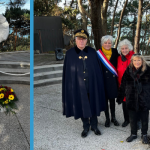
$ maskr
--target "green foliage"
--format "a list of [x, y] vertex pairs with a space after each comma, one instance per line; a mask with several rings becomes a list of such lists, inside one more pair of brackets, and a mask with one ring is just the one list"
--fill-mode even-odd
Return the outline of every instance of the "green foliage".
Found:
[[52, 12], [52, 11], [55, 7], [55, 5], [54, 0], [35, 0], [34, 3], [34, 15], [37, 16], [50, 16]]
[[14, 7], [7, 8], [9, 7], [7, 7], [4, 15], [9, 23], [10, 24], [9, 27], [12, 28], [10, 27], [22, 28], [26, 28], [28, 27], [29, 29], [30, 23], [30, 11], [25, 9], [21, 9], [21, 7], [16, 7], [18, 8]]
[[[34, 3], [34, 12], [35, 16], [60, 16], [62, 19], [62, 25], [64, 33], [70, 34], [71, 35], [73, 31], [81, 27], [82, 23], [82, 21], [78, 7], [77, 0], [74, 0], [73, 4], [71, 5], [72, 0], [69, 0], [65, 1], [64, 7], [60, 7], [58, 6], [59, 2], [57, 3], [56, 4], [56, 0], [35, 0]], [[134, 40], [136, 28], [137, 20], [138, 7], [139, 3], [137, 0], [128, 0], [128, 3], [125, 10], [121, 25], [121, 31], [120, 40], [122, 40], [126, 38], [130, 40], [133, 46], [134, 44]], [[146, 45], [144, 46], [146, 49], [147, 40], [148, 42], [149, 34], [148, 36], [150, 25], [149, 26], [150, 18], [150, 9], [149, 0], [143, 0], [143, 19], [141, 23], [141, 30], [140, 45]], [[109, 4], [107, 11], [107, 34], [110, 34], [111, 28], [112, 19], [115, 5], [117, 0], [109, 0]], [[118, 5], [115, 16], [114, 25], [113, 36], [115, 40], [117, 36], [118, 25], [120, 17], [121, 12], [123, 8], [124, 4], [125, 1], [119, 0]], [[88, 5], [88, 0], [83, 0], [82, 2], [83, 8], [87, 11], [88, 11], [89, 3]], [[91, 31], [91, 20], [89, 18], [88, 21], [88, 25], [90, 25], [90, 27], [88, 27], [89, 31]], [[91, 13], [90, 9], [88, 13]], [[92, 40], [93, 40], [91, 36], [90, 38]], [[98, 14], [101, 15], [101, 12]], [[146, 39], [144, 42], [144, 38]], [[93, 43], [93, 41], [91, 42], [89, 43]], [[146, 35], [145, 33], [146, 30]]]
[[75, 29], [77, 25], [78, 27], [79, 24], [79, 20], [76, 19], [76, 17], [79, 13], [80, 12], [76, 9], [71, 8], [69, 7], [65, 7], [62, 14], [61, 15], [63, 26], [64, 26], [69, 29]]
[[[133, 0], [131, 1], [129, 0], [129, 1], [126, 7], [122, 21], [121, 26], [121, 33], [119, 41], [120, 40], [127, 39], [131, 41], [133, 46], [134, 44], [134, 40], [136, 28], [137, 20], [138, 7], [139, 3], [137, 0]], [[139, 43], [141, 51], [142, 49], [146, 49], [147, 42], [149, 37], [149, 32], [148, 32], [150, 25], [150, 20], [148, 16], [148, 12], [150, 12], [150, 4], [147, 8], [146, 7], [148, 4], [148, 0], [144, 0], [143, 3], [143, 8], [146, 8], [143, 11], [143, 13], [141, 25], [141, 30], [140, 35], [141, 33], [140, 39], [140, 43]], [[109, 2], [109, 8], [107, 13], [109, 17], [107, 19], [108, 33], [106, 34], [110, 34], [112, 18], [113, 13], [114, 9], [114, 6], [116, 2], [116, 0], [114, 1]], [[114, 27], [113, 36], [115, 40], [117, 36], [118, 25], [120, 17], [120, 16], [122, 9], [117, 10], [115, 16], [114, 25]], [[145, 37], [145, 41], [144, 43], [144, 39]], [[146, 14], [147, 11], [147, 16]], [[143, 46], [144, 44], [144, 48]], [[122, 7], [123, 9], [123, 6]]]
[[[18, 37], [16, 44], [16, 51], [30, 50], [30, 35], [28, 38], [22, 37], [24, 38]], [[0, 48], [0, 52], [13, 51], [14, 51], [14, 45], [13, 47], [14, 43], [14, 38], [11, 42], [10, 38], [7, 43], [6, 41], [6, 43], [3, 47], [2, 45], [4, 43], [0, 43], [0, 47], [1, 47], [3, 48]]]
[[[6, 41], [4, 41], [1, 43], [0, 44], [0, 51], [5, 51], [22, 50], [28, 50], [30, 49], [29, 44], [30, 46], [30, 35], [29, 37], [30, 31], [30, 10], [20, 8], [25, 4], [25, 0], [11, 0], [7, 5], [5, 13], [3, 14], [6, 18], [9, 23], [10, 33]], [[16, 35], [16, 39], [15, 41], [15, 37]], [[29, 42], [26, 42], [27, 41]]]

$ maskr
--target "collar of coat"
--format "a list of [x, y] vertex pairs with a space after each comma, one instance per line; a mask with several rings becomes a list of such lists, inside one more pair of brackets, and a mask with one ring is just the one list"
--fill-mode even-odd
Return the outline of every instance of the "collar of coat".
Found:
[[[129, 68], [129, 65], [126, 70], [127, 73], [134, 79], [132, 68]], [[148, 68], [147, 64], [146, 67], [146, 68], [144, 72], [142, 71], [141, 70], [140, 76], [141, 76], [145, 73]]]
[[134, 51], [129, 51], [129, 53], [125, 56], [121, 54], [121, 58], [124, 63], [126, 60], [132, 59], [131, 58], [134, 53]]
[[[75, 46], [75, 50], [78, 55], [81, 51], [77, 46]], [[87, 54], [88, 52], [88, 47], [86, 46], [82, 51], [86, 52]]]

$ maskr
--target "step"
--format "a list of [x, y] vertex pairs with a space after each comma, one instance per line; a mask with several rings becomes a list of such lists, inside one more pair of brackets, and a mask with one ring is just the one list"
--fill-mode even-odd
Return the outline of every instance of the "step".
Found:
[[0, 85], [5, 84], [23, 84], [30, 85], [30, 78], [28, 77], [14, 77], [12, 76], [11, 78], [7, 76], [1, 76], [0, 79]]
[[[30, 74], [26, 74], [26, 73], [30, 73], [30, 69], [19, 69], [5, 68], [0, 68], [0, 76], [12, 76], [7, 74], [7, 73], [12, 74], [16, 74], [14, 76], [26, 77], [30, 77]], [[17, 75], [20, 74], [22, 75]], [[6, 74], [5, 75], [5, 73], [6, 73]], [[25, 74], [27, 75], [24, 75]]]
[[53, 78], [62, 77], [62, 70], [58, 70], [56, 71], [46, 72], [38, 73], [34, 74], [34, 81], [44, 79], [48, 79]]
[[34, 73], [46, 72], [59, 70], [63, 70], [63, 64], [53, 64], [55, 65], [50, 65], [36, 66], [34, 68]]
[[46, 79], [34, 81], [34, 87], [38, 87], [42, 86], [51, 85], [55, 84], [62, 83], [62, 77], [60, 77], [56, 78]]
[[30, 63], [22, 62], [12, 62], [8, 61], [10, 62], [4, 61], [0, 61], [0, 68], [13, 68], [17, 69], [15, 68], [25, 69], [23, 68], [29, 69], [30, 67]]

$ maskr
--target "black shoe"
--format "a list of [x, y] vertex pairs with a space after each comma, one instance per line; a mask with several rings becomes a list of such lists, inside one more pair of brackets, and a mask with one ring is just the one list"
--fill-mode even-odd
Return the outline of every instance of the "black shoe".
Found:
[[105, 126], [106, 127], [110, 127], [110, 119], [106, 119]]
[[138, 121], [137, 124], [137, 130], [140, 130], [142, 125], [141, 126], [141, 121]]
[[126, 140], [127, 142], [131, 142], [138, 137], [136, 136], [138, 135], [130, 135]]
[[101, 133], [99, 129], [97, 128], [95, 129], [91, 128], [92, 132], [93, 130], [96, 135], [101, 135]]
[[144, 144], [148, 144], [148, 139], [147, 135], [142, 135], [141, 139], [142, 137], [142, 143]]
[[119, 126], [119, 125], [118, 121], [114, 118], [110, 120], [112, 121], [110, 122], [113, 122], [115, 126]]
[[81, 137], [84, 138], [88, 135], [89, 129], [84, 129], [81, 134]]
[[124, 121], [122, 125], [122, 127], [126, 127], [129, 123], [129, 121]]

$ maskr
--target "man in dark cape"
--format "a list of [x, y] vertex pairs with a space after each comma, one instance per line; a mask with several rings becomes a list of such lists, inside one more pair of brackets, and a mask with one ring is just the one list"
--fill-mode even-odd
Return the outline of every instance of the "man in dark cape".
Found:
[[105, 110], [105, 95], [103, 79], [103, 75], [100, 61], [95, 50], [92, 48], [88, 46], [86, 46], [88, 34], [86, 30], [80, 29], [81, 30], [77, 30], [74, 34], [75, 34], [76, 46], [68, 50], [66, 53], [63, 69], [62, 93], [63, 112], [64, 113], [62, 114], [67, 116], [68, 117], [74, 116], [75, 119], [81, 118], [83, 125], [84, 130], [81, 134], [82, 137], [86, 137], [88, 134], [88, 132], [91, 125], [91, 129], [96, 135], [100, 135], [101, 133], [97, 127], [98, 122], [97, 120], [97, 116], [100, 116], [100, 112]]

